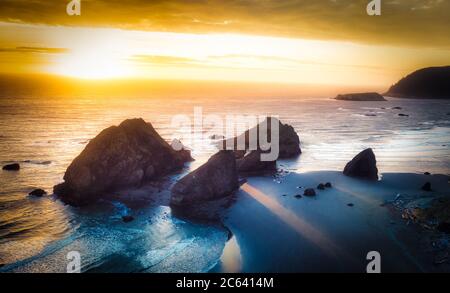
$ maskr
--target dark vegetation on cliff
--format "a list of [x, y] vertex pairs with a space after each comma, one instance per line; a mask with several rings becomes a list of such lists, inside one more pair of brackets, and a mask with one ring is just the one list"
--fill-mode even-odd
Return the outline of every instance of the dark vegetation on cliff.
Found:
[[431, 67], [418, 70], [410, 74], [402, 79], [391, 87], [386, 94], [393, 97], [406, 98], [417, 98], [440, 99], [450, 99], [450, 66], [446, 66], [444, 67]]

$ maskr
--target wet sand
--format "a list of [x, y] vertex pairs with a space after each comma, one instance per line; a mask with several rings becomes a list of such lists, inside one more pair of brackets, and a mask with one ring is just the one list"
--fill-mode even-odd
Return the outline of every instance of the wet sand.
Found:
[[[239, 272], [366, 272], [367, 261], [366, 256], [369, 251], [378, 251], [381, 255], [381, 272], [410, 272], [449, 271], [449, 263], [437, 266], [433, 264], [433, 255], [423, 234], [417, 226], [406, 222], [399, 213], [392, 212], [388, 205], [399, 195], [434, 196], [450, 196], [449, 176], [440, 175], [429, 176], [414, 174], [386, 173], [379, 182], [370, 182], [347, 177], [336, 171], [323, 171], [300, 174], [296, 173], [286, 174], [283, 178], [261, 177], [249, 178], [248, 182], [238, 190], [236, 203], [228, 210], [225, 219], [225, 224], [234, 234], [233, 238], [227, 242], [220, 263], [212, 271]], [[296, 194], [303, 194], [304, 188], [315, 188], [318, 184], [331, 182], [333, 187], [322, 191], [316, 189], [317, 196], [296, 198]], [[428, 181], [432, 183], [434, 192], [421, 191], [421, 186]]]

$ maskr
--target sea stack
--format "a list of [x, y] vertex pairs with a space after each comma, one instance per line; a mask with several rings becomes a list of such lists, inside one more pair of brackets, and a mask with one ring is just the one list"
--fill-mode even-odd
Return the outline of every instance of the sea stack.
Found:
[[220, 151], [209, 159], [206, 163], [184, 177], [175, 184], [171, 192], [171, 205], [176, 207], [183, 206], [190, 206], [207, 201], [223, 198], [231, 194], [239, 188], [239, 182], [235, 156], [232, 151]]
[[261, 158], [262, 153], [260, 150], [256, 150], [250, 152], [243, 157], [237, 160], [236, 165], [237, 163], [237, 169], [240, 174], [249, 175], [253, 174], [257, 174], [265, 172], [276, 171], [276, 160], [263, 161]]
[[337, 100], [350, 101], [386, 101], [386, 100], [383, 96], [379, 94], [374, 92], [369, 92], [371, 93], [355, 93], [338, 95], [335, 99]]
[[[277, 159], [282, 159], [293, 158], [301, 154], [300, 141], [299, 137], [294, 128], [290, 125], [281, 123], [281, 121], [274, 117], [267, 117], [264, 121], [240, 135], [220, 142], [220, 146], [224, 149], [239, 152], [238, 158], [241, 158], [246, 151], [253, 151], [249, 149], [251, 145], [256, 146], [258, 150], [260, 149], [263, 144], [267, 143], [266, 140], [272, 142], [271, 134], [272, 130], [272, 124], [277, 125], [279, 132], [279, 153]], [[259, 135], [260, 129], [266, 127], [267, 127], [267, 132], [266, 139], [260, 138]]]
[[344, 169], [343, 173], [347, 176], [360, 178], [370, 180], [374, 180], [374, 181], [378, 180], [378, 170], [376, 164], [376, 159], [372, 149], [370, 148], [363, 151], [356, 156], [349, 162], [347, 164]]
[[143, 119], [130, 119], [124, 121], [118, 126], [113, 126], [104, 130], [93, 139], [89, 143], [79, 156], [75, 158], [66, 171], [64, 177], [64, 183], [54, 186], [54, 191], [64, 202], [75, 205], [87, 204], [98, 199], [101, 194], [129, 187], [137, 186], [182, 168], [186, 162], [192, 159], [188, 150], [175, 151], [155, 130], [150, 123], [146, 123]]

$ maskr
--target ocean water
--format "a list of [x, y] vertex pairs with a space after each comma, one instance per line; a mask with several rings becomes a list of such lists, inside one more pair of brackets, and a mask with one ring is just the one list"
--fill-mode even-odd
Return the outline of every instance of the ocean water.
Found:
[[[41, 188], [51, 192], [53, 185], [61, 182], [66, 168], [92, 138], [103, 129], [129, 118], [140, 117], [152, 123], [161, 136], [170, 141], [174, 133], [185, 136], [191, 133], [186, 129], [179, 129], [171, 124], [174, 115], [185, 114], [193, 121], [194, 107], [200, 107], [204, 116], [214, 114], [225, 119], [226, 115], [278, 115], [283, 122], [293, 125], [300, 137], [303, 154], [297, 159], [280, 161], [279, 166], [299, 173], [327, 170], [333, 171], [342, 170], [346, 162], [364, 148], [371, 147], [376, 152], [380, 173], [387, 172], [450, 174], [450, 101], [434, 100], [416, 100], [388, 98], [388, 102], [352, 102], [305, 98], [223, 99], [219, 100], [195, 99], [106, 99], [86, 98], [78, 99], [15, 97], [2, 97], [0, 101], [0, 161], [2, 165], [12, 162], [20, 162], [22, 167], [19, 172], [0, 171], [0, 271], [27, 272], [65, 272], [68, 261], [66, 257], [69, 251], [79, 251], [82, 256], [82, 272], [204, 272], [214, 269], [228, 251], [224, 249], [229, 233], [221, 227], [190, 223], [173, 216], [167, 204], [169, 184], [164, 187], [160, 200], [152, 201], [152, 190], [141, 190], [142, 196], [149, 200], [137, 207], [121, 201], [106, 201], [91, 209], [77, 209], [64, 205], [54, 197], [34, 198], [27, 195], [32, 189]], [[193, 148], [193, 155], [196, 160], [181, 173], [169, 178], [170, 182], [203, 163], [215, 150], [213, 140], [205, 136], [206, 128], [203, 133], [192, 134], [186, 145]], [[122, 223], [121, 216], [132, 213], [136, 220], [130, 223]], [[400, 113], [410, 115], [401, 118]]]

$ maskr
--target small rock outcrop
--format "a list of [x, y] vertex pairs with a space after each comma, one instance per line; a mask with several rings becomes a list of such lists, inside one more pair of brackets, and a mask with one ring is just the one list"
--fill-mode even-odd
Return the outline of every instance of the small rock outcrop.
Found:
[[263, 172], [276, 171], [276, 161], [262, 161], [261, 156], [262, 152], [258, 150], [250, 152], [242, 158], [238, 159], [236, 163], [237, 165], [237, 169], [240, 174], [248, 174], [259, 173]]
[[189, 150], [176, 151], [156, 132], [152, 125], [141, 119], [124, 120], [119, 126], [113, 126], [106, 129], [89, 142], [85, 149], [68, 167], [64, 176], [64, 183], [54, 186], [54, 193], [67, 203], [75, 205], [87, 204], [97, 199], [103, 193], [129, 187], [137, 186], [182, 168], [185, 162], [192, 160]]
[[226, 138], [222, 135], [220, 135], [214, 134], [209, 137], [209, 138], [213, 140], [225, 139], [223, 138]]
[[304, 196], [313, 197], [311, 196], [316, 196], [316, 193], [314, 189], [313, 188], [309, 188], [304, 191]]
[[[239, 152], [238, 158], [242, 155], [242, 151], [248, 151], [251, 145], [255, 145], [258, 150], [261, 149], [261, 146], [266, 143], [265, 139], [259, 137], [260, 128], [267, 126], [267, 136], [266, 134], [267, 141], [272, 142], [271, 134], [272, 122], [279, 127], [279, 154], [277, 159], [293, 158], [301, 154], [300, 141], [299, 137], [292, 125], [284, 124], [276, 118], [272, 117], [267, 117], [265, 120], [253, 128], [238, 136], [220, 142], [219, 145], [223, 150], [233, 150]], [[237, 145], [243, 142], [243, 146]]]
[[206, 163], [184, 177], [175, 184], [171, 191], [171, 206], [177, 206], [194, 205], [197, 203], [223, 198], [229, 195], [239, 188], [239, 182], [235, 156], [232, 151], [220, 151], [209, 159]]
[[372, 149], [368, 148], [360, 153], [349, 162], [345, 167], [343, 173], [347, 176], [361, 178], [371, 180], [378, 180], [378, 170], [376, 164], [376, 159]]
[[30, 197], [31, 196], [41, 197], [47, 194], [47, 192], [45, 190], [41, 189], [36, 189], [29, 193]]
[[20, 164], [16, 163], [12, 163], [14, 164], [9, 164], [2, 167], [2, 170], [9, 171], [19, 171], [20, 169]]
[[386, 99], [381, 95], [377, 93], [373, 92], [369, 93], [359, 93], [345, 94], [339, 95], [335, 98], [336, 100], [351, 101], [386, 101]]

